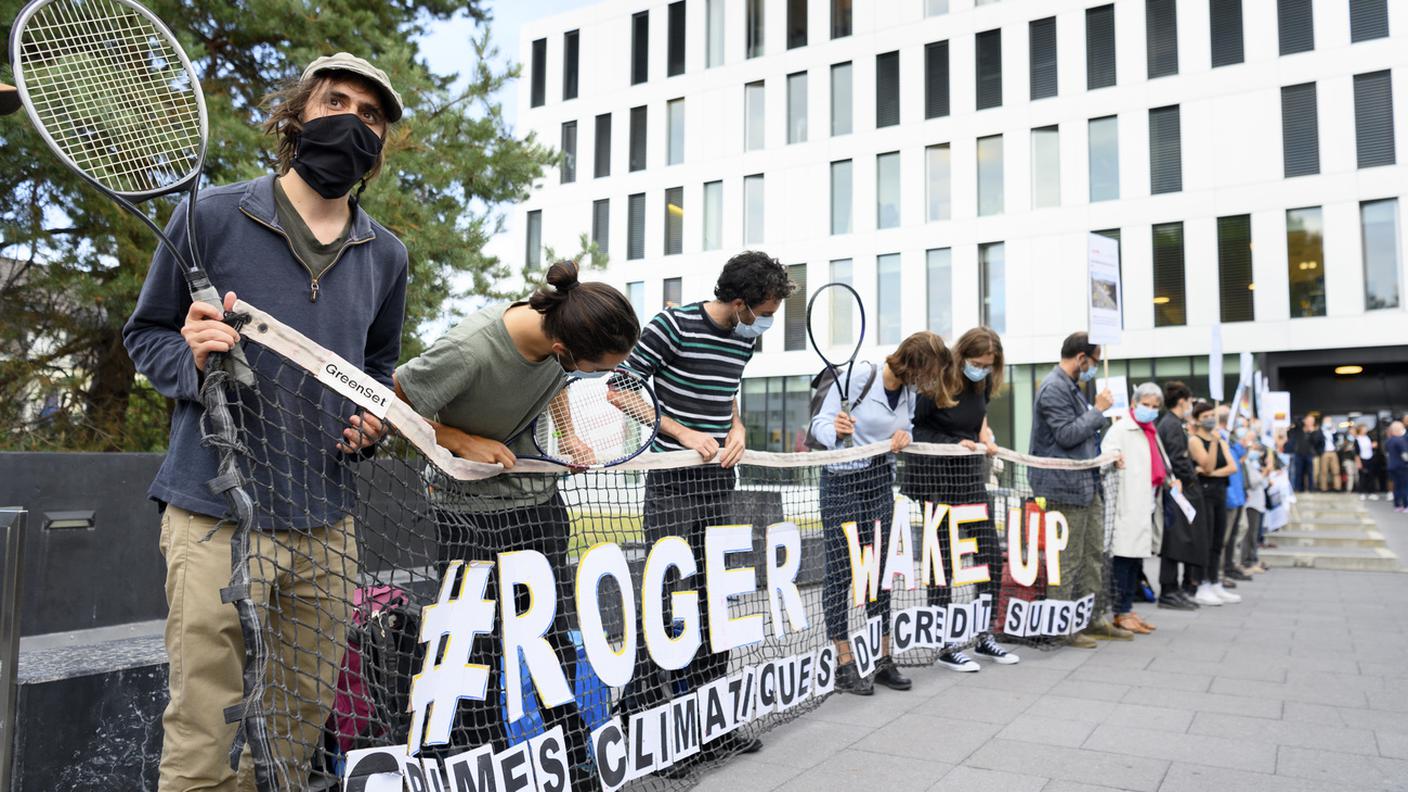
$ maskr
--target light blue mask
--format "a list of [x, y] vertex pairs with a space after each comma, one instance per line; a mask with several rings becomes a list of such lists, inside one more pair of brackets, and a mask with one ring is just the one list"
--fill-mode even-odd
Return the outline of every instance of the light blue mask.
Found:
[[973, 382], [980, 382], [989, 376], [991, 372], [991, 368], [978, 366], [965, 360], [963, 368], [964, 374], [966, 378]]
[[733, 331], [734, 335], [746, 339], [755, 339], [759, 337], [772, 326], [774, 317], [770, 316], [756, 316], [753, 324], [745, 324], [740, 321], [735, 327]]
[[1134, 407], [1134, 417], [1137, 422], [1142, 423], [1149, 423], [1156, 419], [1158, 415], [1158, 410], [1141, 404]]
[[1096, 367], [1092, 366], [1091, 368], [1081, 371], [1079, 375], [1079, 382], [1084, 383], [1089, 382], [1097, 376], [1098, 371]]

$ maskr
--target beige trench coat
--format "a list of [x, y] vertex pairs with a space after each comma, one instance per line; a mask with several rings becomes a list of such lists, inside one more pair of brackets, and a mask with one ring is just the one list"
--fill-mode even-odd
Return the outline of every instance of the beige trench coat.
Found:
[[[1125, 415], [1114, 422], [1102, 440], [1102, 452], [1117, 451], [1124, 455], [1124, 467], [1118, 471], [1119, 487], [1116, 499], [1115, 520], [1111, 550], [1112, 555], [1133, 558], [1144, 558], [1159, 554], [1164, 523], [1161, 497], [1157, 503], [1151, 483], [1151, 460], [1150, 449], [1145, 433], [1131, 417]], [[1165, 450], [1155, 434], [1155, 438], [1167, 472], [1171, 470]]]

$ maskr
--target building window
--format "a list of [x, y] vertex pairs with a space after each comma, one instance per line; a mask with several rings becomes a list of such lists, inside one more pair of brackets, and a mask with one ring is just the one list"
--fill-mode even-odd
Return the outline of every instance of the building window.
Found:
[[831, 136], [846, 135], [852, 133], [852, 63], [846, 62], [831, 65], [831, 103]]
[[1386, 70], [1373, 73], [1354, 75], [1354, 95], [1358, 168], [1364, 168], [1395, 164], [1396, 158], [1394, 138], [1393, 107], [1390, 72]]
[[593, 201], [592, 214], [592, 242], [605, 254], [609, 255], [610, 230], [609, 225], [609, 199], [600, 199]]
[[1032, 129], [1031, 143], [1032, 173], [1032, 208], [1041, 208], [1059, 206], [1061, 202], [1060, 177], [1060, 158], [1059, 131], [1056, 125]]
[[674, 255], [682, 253], [682, 243], [684, 223], [683, 188], [679, 187], [665, 189], [664, 220], [664, 255]]
[[662, 307], [666, 309], [682, 305], [682, 279], [678, 277], [664, 279], [662, 283]]
[[1002, 106], [1002, 60], [1001, 29], [995, 29], [978, 33], [976, 37], [975, 71], [976, 75], [976, 109], [980, 110]]
[[1179, 69], [1176, 0], [1146, 0], [1146, 41], [1148, 78], [1153, 79], [1177, 74]]
[[831, 162], [830, 174], [831, 200], [831, 222], [830, 231], [831, 235], [848, 234], [852, 232], [853, 183], [852, 160]]
[[714, 181], [703, 184], [704, 202], [702, 244], [702, 250], [719, 250], [722, 246], [723, 185], [723, 181]]
[[1000, 334], [1006, 333], [1005, 314], [1005, 247], [1003, 242], [979, 244], [980, 323]]
[[879, 344], [895, 344], [901, 340], [902, 325], [901, 288], [901, 258], [899, 253], [881, 255], [877, 257], [877, 340]]
[[[839, 289], [833, 289], [828, 292], [829, 304], [830, 345], [835, 346], [847, 346], [855, 342], [853, 325], [855, 316], [854, 306], [855, 302], [849, 294]], [[829, 262], [829, 282], [854, 285], [853, 274], [853, 264], [851, 259], [842, 259]]]
[[927, 329], [945, 338], [952, 338], [952, 297], [951, 249], [946, 248], [928, 250], [926, 253]]
[[562, 97], [564, 101], [574, 99], [578, 97], [579, 71], [579, 31], [574, 30], [564, 34], [564, 59]]
[[627, 260], [635, 260], [644, 258], [645, 252], [645, 196], [642, 192], [628, 196], [628, 241]]
[[1002, 135], [996, 135], [977, 139], [978, 179], [978, 216], [1000, 215], [1004, 209], [1004, 163], [1003, 140]]
[[806, 319], [807, 289], [807, 264], [795, 264], [787, 266], [788, 277], [796, 286], [792, 294], [785, 298], [784, 312], [784, 351], [799, 351], [807, 348], [807, 323]]
[[1243, 36], [1242, 0], [1210, 0], [1211, 64], [1214, 68], [1229, 65], [1239, 64], [1244, 61]]
[[1180, 107], [1174, 106], [1150, 109], [1149, 114], [1151, 185], [1151, 194], [1158, 194], [1181, 191], [1181, 150]]
[[1314, 50], [1314, 33], [1312, 7], [1312, 0], [1277, 0], [1279, 47], [1281, 56]]
[[744, 244], [760, 244], [764, 242], [764, 177], [761, 173], [744, 177]]
[[927, 44], [925, 48], [925, 119], [948, 116], [950, 112], [949, 59], [949, 42], [946, 40]]
[[1250, 214], [1217, 218], [1217, 234], [1220, 299], [1220, 318], [1223, 323], [1254, 321], [1252, 242]]
[[1086, 40], [1087, 86], [1090, 90], [1116, 85], [1116, 56], [1114, 13], [1114, 4], [1086, 9]]
[[1088, 143], [1090, 194], [1090, 202], [1119, 199], [1120, 195], [1119, 173], [1118, 116], [1109, 116], [1090, 120], [1088, 124]]
[[725, 25], [725, 0], [706, 0], [706, 68], [712, 68], [722, 65], [724, 61]]
[[948, 13], [949, 0], [924, 0], [925, 6], [925, 16], [936, 16]]
[[531, 49], [531, 88], [530, 107], [542, 107], [545, 102], [546, 39], [537, 39], [532, 42]]
[[527, 213], [527, 226], [525, 259], [530, 267], [535, 270], [541, 267], [542, 239], [542, 215], [541, 210], [532, 210]]
[[611, 172], [611, 147], [612, 117], [610, 113], [596, 116], [595, 122], [594, 161], [594, 178], [609, 177]]
[[686, 5], [685, 0], [679, 0], [668, 5], [667, 76], [675, 76], [685, 73], [687, 36], [686, 29]]
[[835, 39], [847, 37], [852, 35], [852, 0], [831, 0], [831, 39]]
[[877, 201], [876, 224], [879, 229], [895, 228], [900, 226], [900, 160], [899, 151], [876, 155], [876, 197]]
[[760, 81], [745, 85], [745, 151], [758, 150], [763, 149], [765, 145], [765, 105], [764, 82]]
[[577, 121], [572, 121], [561, 124], [561, 140], [562, 158], [560, 166], [560, 183], [565, 184], [575, 182], [576, 178], [577, 146]]
[[952, 215], [951, 205], [951, 149], [948, 143], [927, 146], [925, 151], [926, 185], [926, 222], [950, 220]]
[[1400, 244], [1398, 226], [1398, 203], [1396, 199], [1386, 199], [1360, 203], [1365, 286], [1365, 306], [1367, 310], [1394, 308], [1400, 306], [1399, 293], [1400, 274], [1398, 252]]
[[633, 172], [643, 170], [646, 166], [647, 138], [647, 106], [640, 106], [631, 109], [630, 114], [629, 147], [629, 170]]
[[1359, 42], [1389, 36], [1387, 0], [1350, 0], [1351, 42]]
[[807, 123], [808, 107], [807, 86], [808, 82], [806, 71], [787, 75], [787, 96], [788, 108], [787, 131], [787, 140], [788, 144], [807, 142]]
[[1033, 20], [1029, 24], [1030, 98], [1034, 100], [1058, 96], [1058, 81], [1056, 17], [1048, 17], [1043, 19]]
[[1283, 153], [1285, 177], [1292, 177], [1319, 174], [1319, 164], [1317, 93], [1315, 82], [1299, 85], [1281, 87]]
[[1152, 232], [1155, 327], [1186, 326], [1186, 315], [1183, 228], [1182, 222], [1153, 225]]
[[893, 51], [876, 55], [876, 128], [898, 125], [900, 117], [900, 94], [899, 51]]
[[632, 59], [631, 80], [632, 85], [646, 82], [648, 78], [649, 12], [643, 11], [634, 14], [632, 18], [632, 36], [631, 55]]
[[685, 100], [681, 98], [667, 102], [667, 120], [668, 124], [667, 149], [667, 165], [673, 165], [682, 163], [684, 159], [685, 111]]
[[627, 283], [627, 294], [628, 300], [633, 307], [639, 323], [642, 325], [646, 324], [647, 318], [645, 311], [644, 286], [644, 281], [635, 281]]
[[787, 48], [792, 49], [806, 46], [808, 35], [808, 0], [788, 0], [787, 7]]
[[764, 43], [764, 0], [745, 0], [746, 4], [745, 12], [746, 20], [746, 57], [751, 59], [762, 56], [765, 52]]
[[1287, 210], [1286, 217], [1290, 310], [1291, 318], [1326, 316], [1323, 246], [1323, 215], [1320, 207]]

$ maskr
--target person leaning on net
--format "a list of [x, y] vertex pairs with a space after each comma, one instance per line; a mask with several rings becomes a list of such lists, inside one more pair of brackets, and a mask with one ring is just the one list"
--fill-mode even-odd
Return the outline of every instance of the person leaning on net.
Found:
[[[915, 405], [914, 436], [916, 442], [958, 444], [972, 451], [984, 450], [989, 458], [999, 451], [987, 419], [988, 403], [1003, 385], [1005, 369], [1001, 337], [989, 327], [975, 327], [964, 333], [953, 346], [951, 358], [943, 377], [953, 403], [943, 404], [921, 392]], [[987, 462], [983, 456], [910, 456], [906, 461], [906, 494], [920, 503], [926, 501], [949, 505], [987, 503], [990, 515], [993, 510], [986, 484]], [[972, 534], [977, 539], [979, 560], [989, 568], [989, 582], [978, 584], [978, 594], [992, 597], [996, 609], [998, 588], [1003, 575], [1003, 559], [998, 535], [990, 519], [962, 526], [959, 531]], [[987, 629], [980, 633], [973, 653], [1003, 665], [1017, 664], [1021, 659], [998, 644]], [[957, 648], [944, 648], [935, 663], [952, 671], [970, 673], [980, 671], [980, 665]], [[952, 600], [951, 586], [930, 586], [927, 599], [930, 606], [947, 606]], [[940, 529], [938, 535], [942, 558], [951, 558], [950, 534]]]
[[[395, 393], [431, 422], [438, 444], [465, 460], [501, 464], [511, 472], [476, 481], [431, 480], [431, 505], [435, 508], [439, 572], [442, 576], [451, 561], [495, 561], [501, 552], [532, 549], [547, 557], [557, 584], [557, 611], [548, 638], [570, 684], [574, 685], [577, 651], [570, 637], [574, 574], [567, 566], [572, 524], [555, 475], [511, 473], [519, 454], [533, 451], [531, 437], [518, 437], [561, 391], [569, 377], [606, 376], [623, 362], [639, 336], [639, 323], [629, 302], [617, 289], [600, 282], [580, 283], [576, 263], [564, 260], [550, 266], [545, 284], [526, 301], [488, 307], [467, 317], [419, 355], [395, 371]], [[498, 751], [509, 747], [500, 702], [503, 689], [502, 627], [497, 617], [493, 634], [476, 636], [468, 661], [491, 669], [485, 699], [462, 702], [450, 748], [460, 750], [492, 743]], [[588, 766], [585, 725], [574, 702], [544, 710], [546, 728], [562, 725], [569, 749], [574, 787], [595, 782]], [[525, 591], [520, 591], [519, 614], [531, 607]], [[496, 573], [490, 572], [489, 590], [497, 590]]]
[[1119, 485], [1117, 492], [1111, 550], [1114, 599], [1114, 626], [1138, 634], [1149, 634], [1157, 628], [1133, 611], [1134, 596], [1138, 589], [1143, 562], [1159, 550], [1164, 527], [1162, 496], [1170, 481], [1177, 482], [1170, 471], [1172, 466], [1154, 425], [1163, 401], [1162, 390], [1152, 382], [1140, 385], [1135, 391], [1134, 404], [1127, 414], [1114, 422], [1102, 441], [1102, 450], [1120, 452], [1125, 463], [1117, 470]]
[[883, 638], [873, 680], [860, 676], [849, 645], [852, 604], [851, 561], [843, 523], [855, 522], [860, 544], [872, 540], [865, 528], [879, 523], [882, 528], [874, 554], [885, 558], [884, 542], [893, 518], [896, 455], [910, 443], [913, 409], [921, 393], [943, 405], [952, 405], [942, 378], [951, 357], [940, 336], [924, 330], [908, 337], [878, 367], [859, 360], [846, 400], [853, 404], [849, 413], [842, 411], [838, 389], [828, 386], [823, 404], [811, 423], [811, 436], [825, 449], [841, 448], [849, 437], [854, 445], [888, 442], [892, 453], [827, 465], [821, 471], [819, 494], [823, 531], [825, 572], [823, 598], [828, 638], [834, 643], [837, 654], [836, 690], [872, 696], [875, 682], [894, 690], [909, 690], [913, 683], [899, 671], [890, 654], [890, 592], [882, 591], [864, 606], [867, 618], [880, 617]]
[[[231, 350], [240, 337], [222, 318], [238, 294], [388, 386], [399, 354], [407, 274], [407, 248], [356, 204], [356, 197], [383, 165], [383, 142], [402, 113], [402, 103], [385, 74], [360, 58], [341, 53], [313, 61], [299, 80], [270, 97], [265, 131], [278, 139], [278, 175], [204, 190], [197, 208], [206, 268], [214, 284], [228, 290], [223, 307], [191, 302], [178, 262], [163, 245], [156, 252], [123, 341], [138, 371], [162, 394], [175, 400], [169, 450], [148, 494], [162, 506], [161, 550], [167, 562], [165, 643], [171, 661], [159, 790], [235, 789], [237, 781], [227, 759], [237, 728], [225, 721], [225, 709], [241, 701], [244, 648], [237, 608], [220, 600], [231, 578], [231, 535], [225, 503], [206, 486], [216, 476], [217, 454], [203, 444], [199, 392], [209, 354]], [[351, 416], [338, 447], [314, 428], [279, 433], [285, 461], [311, 474], [255, 484], [277, 494], [277, 521], [251, 536], [251, 560], [279, 567], [277, 579], [259, 581], [256, 606], [268, 613], [265, 633], [276, 636], [271, 659], [290, 709], [268, 713], [280, 782], [300, 785], [333, 702], [357, 572], [357, 548], [349, 502], [328, 492], [348, 459], [363, 456], [382, 430], [371, 416]], [[185, 204], [174, 212], [165, 232], [178, 246], [186, 242]], [[238, 785], [253, 788], [252, 767], [241, 761]], [[269, 444], [251, 443], [268, 454]]]
[[[734, 467], [743, 456], [745, 434], [736, 399], [745, 365], [753, 358], [757, 340], [771, 326], [782, 301], [797, 287], [777, 260], [760, 251], [746, 251], [729, 258], [716, 282], [713, 300], [672, 307], [657, 314], [642, 330], [641, 338], [625, 365], [653, 382], [660, 405], [660, 431], [651, 451], [693, 450], [705, 464], [647, 472], [641, 528], [648, 546], [668, 536], [682, 536], [692, 548], [698, 570], [705, 570], [704, 543], [706, 527], [734, 523], [733, 502], [736, 478]], [[729, 652], [711, 653], [708, 613], [701, 620], [701, 644], [693, 660], [681, 670], [669, 674], [649, 661], [643, 637], [639, 642], [636, 671], [617, 706], [624, 716], [638, 713], [725, 676], [729, 665]], [[762, 741], [735, 731], [711, 743], [698, 756], [707, 759], [735, 753], [750, 753], [761, 749]], [[674, 621], [670, 605], [673, 592], [685, 587], [673, 571], [666, 579], [663, 596], [666, 630]], [[686, 774], [692, 760], [675, 764], [665, 775]]]
[[[1084, 331], [1068, 336], [1062, 344], [1061, 360], [1040, 384], [1034, 401], [1030, 451], [1033, 456], [1063, 459], [1086, 460], [1097, 458], [1100, 433], [1105, 424], [1104, 411], [1114, 403], [1108, 388], [1097, 395], [1093, 405], [1088, 402], [1078, 386], [1094, 379], [1100, 366], [1100, 347], [1090, 343]], [[1061, 585], [1048, 587], [1046, 598], [1056, 600], [1079, 600], [1090, 594], [1103, 595], [1104, 513], [1099, 469], [1063, 470], [1032, 467], [1029, 474], [1033, 495], [1046, 498], [1048, 511], [1062, 512], [1069, 525], [1069, 542], [1061, 560]], [[1071, 637], [1072, 647], [1095, 648], [1094, 638], [1132, 640], [1132, 633], [1113, 626], [1107, 619], [1095, 618], [1086, 630]]]

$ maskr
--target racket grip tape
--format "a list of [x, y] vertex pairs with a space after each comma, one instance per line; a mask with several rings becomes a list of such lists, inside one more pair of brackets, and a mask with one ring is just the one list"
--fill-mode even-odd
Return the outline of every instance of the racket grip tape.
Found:
[[[243, 349], [237, 344], [229, 352], [219, 358], [220, 365], [240, 384], [250, 387], [254, 385], [254, 378]], [[207, 279], [201, 278], [200, 283], [192, 284], [191, 298], [195, 302], [205, 302], [223, 311], [223, 301], [219, 293]]]
[[[854, 432], [845, 436], [841, 441], [840, 446], [843, 448], [850, 448], [854, 446]], [[851, 413], [852, 404], [847, 400], [843, 399], [841, 403], [841, 412], [848, 415]]]

